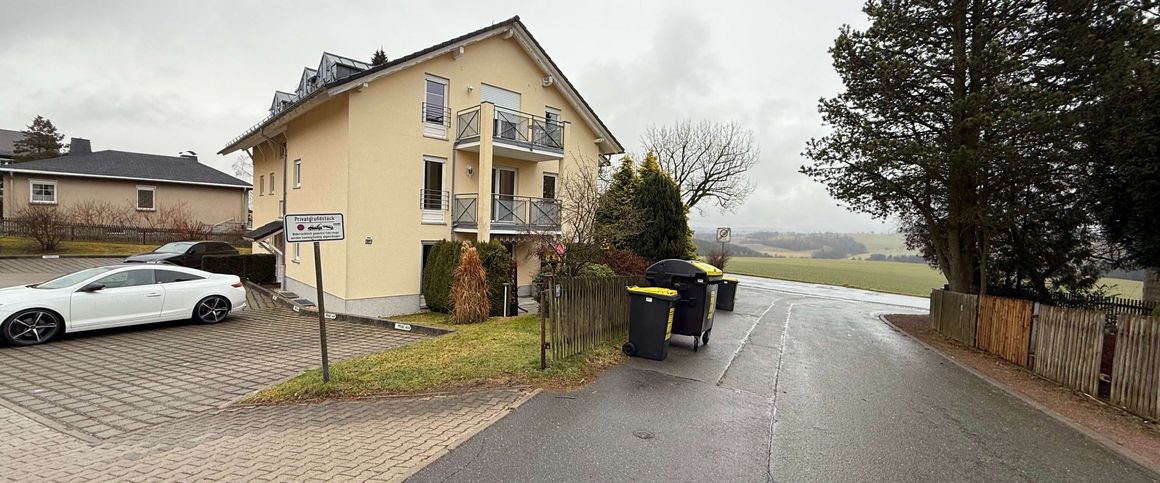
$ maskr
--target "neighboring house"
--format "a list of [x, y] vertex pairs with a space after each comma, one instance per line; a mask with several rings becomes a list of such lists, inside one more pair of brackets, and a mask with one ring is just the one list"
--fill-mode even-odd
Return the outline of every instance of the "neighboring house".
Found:
[[417, 311], [421, 304], [421, 273], [429, 247], [440, 239], [502, 241], [515, 255], [520, 290], [526, 294], [539, 265], [534, 242], [541, 235], [556, 235], [569, 228], [556, 199], [563, 178], [569, 176], [597, 176], [599, 164], [625, 150], [516, 17], [375, 67], [326, 53], [317, 69], [304, 70], [295, 93], [275, 92], [270, 116], [228, 144], [220, 155], [246, 149], [254, 161], [255, 188], [253, 240], [280, 256], [284, 288], [311, 300], [315, 299], [313, 253], [311, 246], [284, 246], [280, 218], [286, 213], [345, 212], [346, 241], [322, 243], [327, 309], [365, 315], [390, 315]]
[[0, 129], [0, 165], [10, 164], [13, 160], [15, 156], [15, 142], [23, 138], [25, 134], [21, 131], [17, 131]]
[[72, 138], [68, 155], [52, 158], [11, 164], [0, 168], [3, 179], [3, 216], [10, 219], [22, 208], [31, 204], [68, 209], [75, 204], [89, 202], [135, 210], [144, 214], [157, 211], [163, 207], [184, 204], [191, 218], [208, 225], [245, 223], [247, 215], [247, 193], [251, 184], [198, 162], [196, 156], [167, 156], [109, 150], [92, 152], [89, 139]]

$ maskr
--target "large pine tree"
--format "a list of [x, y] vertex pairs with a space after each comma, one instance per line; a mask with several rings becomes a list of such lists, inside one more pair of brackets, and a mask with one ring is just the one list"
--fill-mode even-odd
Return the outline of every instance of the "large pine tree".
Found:
[[672, 258], [690, 258], [690, 231], [688, 226], [687, 211], [682, 201], [679, 188], [675, 182], [662, 171], [654, 155], [649, 152], [640, 170], [640, 183], [634, 195], [633, 209], [643, 220], [642, 231], [631, 241], [632, 249], [644, 258], [654, 261]]
[[61, 142], [65, 136], [60, 134], [50, 120], [38, 115], [24, 132], [24, 137], [14, 142], [14, 160], [18, 162], [58, 157], [63, 146]]
[[1069, 74], [1077, 66], [1061, 61], [1055, 48], [1070, 29], [1067, 18], [1052, 12], [1050, 2], [967, 0], [905, 1], [869, 0], [864, 8], [872, 23], [863, 31], [843, 27], [830, 52], [846, 90], [820, 103], [819, 111], [832, 132], [807, 144], [805, 155], [814, 161], [801, 170], [826, 185], [831, 195], [857, 210], [882, 218], [901, 219], [909, 242], [946, 276], [952, 291], [978, 292], [997, 280], [1040, 293], [1060, 288], [1080, 289], [1091, 286], [1097, 278], [1089, 262], [1095, 241], [1090, 229], [1092, 223], [1076, 187], [1082, 185], [1084, 166], [1074, 154], [1078, 124], [1073, 117], [1077, 96]]
[[641, 229], [640, 218], [633, 208], [635, 193], [639, 189], [640, 179], [636, 171], [635, 163], [631, 156], [627, 155], [622, 158], [620, 166], [614, 174], [607, 190], [601, 195], [594, 219], [594, 232], [599, 243], [618, 249], [629, 249], [633, 240], [640, 234]]

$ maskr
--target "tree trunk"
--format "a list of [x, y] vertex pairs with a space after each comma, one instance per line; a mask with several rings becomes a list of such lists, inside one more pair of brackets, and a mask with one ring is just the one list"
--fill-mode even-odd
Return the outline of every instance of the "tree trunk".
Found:
[[1160, 301], [1160, 269], [1151, 268], [1145, 270], [1145, 274], [1143, 288], [1143, 299], [1147, 301]]

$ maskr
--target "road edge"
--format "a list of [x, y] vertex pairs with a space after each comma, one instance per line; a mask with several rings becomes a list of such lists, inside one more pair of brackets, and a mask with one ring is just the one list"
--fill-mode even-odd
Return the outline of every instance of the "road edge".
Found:
[[405, 481], [420, 471], [434, 463], [451, 452], [459, 446], [469, 440], [473, 437], [509, 415], [528, 401], [543, 391], [540, 387], [530, 391], [523, 396], [515, 401], [508, 407], [485, 420], [483, 424], [473, 431], [463, 433], [450, 441], [446, 448], [432, 455], [421, 464], [413, 467], [399, 476], [395, 481]]
[[1150, 472], [1160, 479], [1160, 466], [1155, 465], [1139, 454], [1130, 450], [1110, 439], [1092, 431], [1007, 385], [996, 380], [903, 330], [888, 320], [885, 313], [878, 313], [876, 317], [892, 329], [946, 359], [961, 368], [1039, 411], [1049, 416], [1072, 429]]

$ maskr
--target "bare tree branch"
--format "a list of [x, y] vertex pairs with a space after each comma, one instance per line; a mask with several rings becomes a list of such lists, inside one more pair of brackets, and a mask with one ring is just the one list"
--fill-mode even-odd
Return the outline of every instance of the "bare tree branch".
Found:
[[736, 122], [721, 123], [705, 121], [695, 123], [689, 119], [670, 126], [648, 128], [641, 139], [645, 149], [655, 154], [663, 171], [673, 178], [681, 189], [682, 201], [687, 208], [703, 211], [704, 202], [714, 203], [723, 210], [731, 211], [737, 208], [754, 189], [745, 174], [758, 162], [760, 152], [751, 130], [746, 129]]

